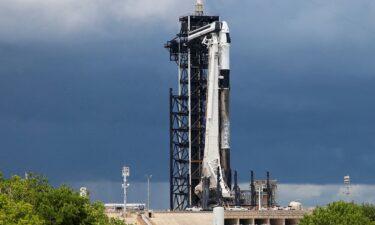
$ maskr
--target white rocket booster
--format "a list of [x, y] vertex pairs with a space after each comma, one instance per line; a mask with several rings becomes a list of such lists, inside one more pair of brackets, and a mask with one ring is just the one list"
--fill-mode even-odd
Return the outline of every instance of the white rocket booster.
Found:
[[222, 22], [222, 27], [219, 38], [219, 66], [220, 70], [219, 81], [219, 108], [220, 118], [219, 122], [220, 126], [220, 154], [221, 164], [223, 171], [224, 179], [227, 185], [231, 186], [230, 154], [230, 129], [229, 108], [229, 104], [230, 74], [230, 41], [229, 28], [226, 22]]
[[[230, 43], [229, 28], [226, 22], [221, 22], [221, 28], [219, 32], [214, 32], [204, 38], [203, 43], [207, 45], [209, 52], [207, 87], [206, 129], [205, 138], [205, 142], [204, 157], [202, 165], [202, 177], [210, 177], [210, 190], [215, 189], [217, 185], [217, 176], [220, 175], [220, 185], [223, 197], [230, 197], [230, 176], [231, 178], [229, 153], [230, 147], [229, 143], [230, 139], [229, 103], [229, 86], [230, 64]], [[194, 191], [199, 195], [202, 191], [202, 184], [200, 183]]]

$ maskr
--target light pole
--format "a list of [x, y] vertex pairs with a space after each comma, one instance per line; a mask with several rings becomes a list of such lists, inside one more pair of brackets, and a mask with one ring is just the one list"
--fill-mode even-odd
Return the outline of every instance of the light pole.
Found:
[[126, 211], [127, 195], [127, 189], [129, 185], [127, 180], [127, 177], [131, 176], [130, 175], [130, 171], [129, 167], [125, 166], [124, 166], [122, 170], [123, 182], [122, 186], [124, 190], [124, 202], [123, 213], [125, 218], [126, 216]]
[[147, 195], [147, 208], [150, 209], [150, 180], [152, 177], [152, 175], [146, 175], [148, 188]]
[[349, 189], [351, 189], [350, 182], [351, 184], [350, 180], [350, 176], [348, 175], [346, 176], [344, 176], [344, 183], [345, 189], [344, 194], [346, 195], [346, 199], [348, 203], [350, 200], [350, 194], [351, 190]]

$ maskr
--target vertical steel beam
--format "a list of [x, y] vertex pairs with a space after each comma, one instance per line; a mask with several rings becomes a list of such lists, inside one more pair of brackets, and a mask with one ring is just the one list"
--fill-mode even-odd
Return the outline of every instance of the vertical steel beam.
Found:
[[270, 182], [270, 173], [271, 172], [267, 171], [267, 206], [268, 208], [272, 207], [273, 199], [272, 192], [272, 188]]
[[251, 182], [250, 186], [251, 194], [251, 206], [254, 207], [256, 206], [256, 192], [255, 188], [254, 175], [254, 171], [251, 171]]
[[169, 176], [170, 182], [170, 210], [173, 210], [174, 207], [173, 202], [173, 181], [172, 183], [173, 177], [173, 154], [174, 156], [173, 149], [173, 107], [173, 90], [174, 89], [170, 88], [169, 93], [169, 107], [170, 111], [169, 116], [169, 123], [170, 147], [170, 153], [169, 151], [170, 157], [170, 162], [169, 166], [170, 172], [170, 178]]

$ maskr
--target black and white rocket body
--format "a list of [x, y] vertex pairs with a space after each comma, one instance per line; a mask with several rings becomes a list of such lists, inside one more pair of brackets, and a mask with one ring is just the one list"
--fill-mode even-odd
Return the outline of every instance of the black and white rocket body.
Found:
[[[221, 193], [216, 193], [226, 198], [232, 197], [230, 188], [231, 184], [230, 153], [230, 130], [229, 107], [230, 75], [230, 41], [229, 28], [226, 22], [215, 22], [206, 26], [190, 32], [188, 38], [188, 42], [199, 37], [203, 37], [203, 44], [207, 46], [208, 50], [208, 64], [206, 114], [206, 122], [205, 141], [204, 156], [202, 164], [202, 177], [209, 178], [209, 188], [211, 192], [217, 190], [218, 182], [220, 187]], [[195, 189], [195, 193], [199, 195], [203, 192], [202, 181]]]

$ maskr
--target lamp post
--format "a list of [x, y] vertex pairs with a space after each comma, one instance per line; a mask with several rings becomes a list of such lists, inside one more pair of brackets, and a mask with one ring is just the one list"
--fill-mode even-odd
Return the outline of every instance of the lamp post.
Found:
[[123, 182], [122, 186], [124, 190], [124, 202], [123, 213], [125, 218], [126, 216], [126, 211], [127, 195], [127, 189], [129, 186], [127, 179], [130, 175], [130, 171], [129, 167], [125, 166], [124, 166], [122, 170]]
[[344, 183], [345, 189], [344, 194], [345, 192], [347, 202], [351, 201], [350, 200], [350, 195], [351, 189], [350, 191], [351, 187], [350, 176], [348, 175], [346, 176], [344, 176]]
[[147, 193], [147, 208], [150, 209], [150, 180], [152, 177], [152, 175], [146, 175], [147, 181], [147, 190], [148, 188]]

